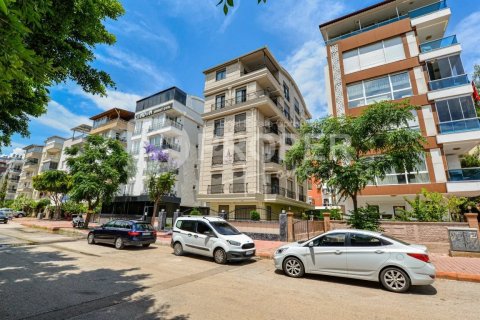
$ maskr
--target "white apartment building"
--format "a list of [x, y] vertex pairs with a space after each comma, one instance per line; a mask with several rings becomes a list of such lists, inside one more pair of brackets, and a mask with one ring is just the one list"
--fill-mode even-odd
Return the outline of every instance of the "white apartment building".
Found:
[[33, 200], [34, 196], [34, 191], [32, 181], [33, 177], [37, 175], [39, 171], [40, 163], [44, 146], [40, 145], [30, 145], [22, 149], [25, 150], [24, 162], [18, 182], [18, 185], [15, 198], [16, 198], [22, 195]]
[[14, 200], [17, 190], [24, 161], [22, 156], [15, 155], [6, 159], [1, 159], [6, 161], [5, 162], [1, 161], [5, 164], [5, 170], [0, 176], [0, 187], [2, 186], [6, 178], [7, 180], [7, 186], [5, 200]]
[[65, 140], [63, 144], [63, 147], [61, 151], [58, 170], [69, 171], [66, 163], [68, 156], [65, 152], [67, 148], [77, 145], [80, 145], [84, 143], [87, 137], [92, 129], [92, 126], [86, 124], [82, 124], [71, 129], [72, 131], [72, 137]]
[[204, 130], [202, 146], [199, 199], [214, 211], [231, 213], [228, 217], [238, 219], [249, 219], [251, 211], [256, 210], [264, 220], [275, 219], [283, 209], [299, 213], [314, 207], [306, 202], [307, 183], [297, 181], [293, 170], [288, 170], [283, 163], [286, 151], [292, 146], [297, 136], [297, 130], [302, 122], [311, 118], [300, 91], [292, 77], [275, 59], [269, 50], [265, 47], [226, 62], [205, 71], [205, 108], [202, 117], [204, 121]]
[[[472, 98], [473, 88], [460, 58], [462, 47], [455, 35], [446, 34], [447, 27], [452, 12], [445, 1], [429, 0], [404, 1], [400, 0], [387, 0], [319, 25], [326, 44], [328, 65], [324, 68], [330, 112], [333, 116], [346, 115], [357, 116], [374, 101], [410, 99], [410, 103], [421, 108], [415, 113], [416, 119], [409, 125], [414, 130], [419, 130], [426, 139], [425, 160], [413, 173], [394, 168], [384, 179], [377, 179], [377, 186], [372, 185], [363, 190], [359, 199], [359, 205], [373, 205], [388, 218], [392, 218], [397, 210], [409, 208], [404, 198], [412, 198], [424, 188], [445, 194], [471, 197], [480, 195], [480, 168], [462, 168], [460, 158], [480, 143], [480, 121]], [[345, 203], [346, 210], [353, 208], [350, 200]]]

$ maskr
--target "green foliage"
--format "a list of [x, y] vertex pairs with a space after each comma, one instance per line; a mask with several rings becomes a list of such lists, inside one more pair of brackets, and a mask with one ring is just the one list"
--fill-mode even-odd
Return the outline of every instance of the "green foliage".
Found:
[[28, 125], [31, 117], [38, 117], [45, 113], [48, 101], [49, 87], [73, 79], [84, 91], [94, 94], [106, 95], [106, 87], [113, 87], [114, 83], [107, 73], [96, 69], [91, 66], [95, 59], [94, 50], [97, 45], [102, 44], [113, 45], [116, 38], [105, 29], [104, 22], [109, 19], [116, 19], [125, 12], [119, 0], [98, 0], [94, 1], [74, 0], [0, 0], [0, 147], [10, 144], [12, 134], [17, 133], [25, 137], [29, 136]]
[[17, 211], [23, 211], [27, 213], [32, 213], [36, 205], [35, 201], [26, 197], [25, 195], [19, 195], [14, 201], [11, 206], [11, 208]]
[[[409, 221], [433, 222], [438, 221], [443, 221], [448, 216], [449, 204], [448, 199], [441, 194], [436, 192], [430, 192], [423, 188], [421, 194], [417, 194], [413, 200], [406, 198], [404, 199], [411, 206], [412, 210], [404, 210], [396, 217], [398, 220]], [[454, 203], [452, 200], [452, 208]], [[456, 203], [459, 200], [455, 200]]]
[[303, 125], [300, 129], [300, 137], [286, 155], [286, 162], [292, 165], [296, 165], [296, 175], [300, 180], [313, 179], [320, 181], [336, 191], [340, 196], [339, 200], [349, 198], [353, 200], [354, 210], [357, 210], [357, 196], [368, 184], [374, 184], [377, 178], [381, 179], [394, 168], [401, 168], [411, 172], [415, 171], [416, 166], [423, 161], [424, 148], [423, 147], [424, 139], [419, 131], [408, 129], [408, 121], [415, 119], [411, 111], [417, 110], [407, 100], [399, 103], [388, 101], [379, 102], [369, 107], [359, 117], [344, 116], [323, 118]]
[[171, 193], [175, 184], [176, 178], [175, 173], [171, 172], [165, 172], [160, 174], [154, 173], [148, 178], [148, 189], [150, 200], [154, 202], [154, 208], [152, 218], [152, 224], [154, 224], [155, 219], [162, 197], [167, 195]]
[[376, 208], [369, 206], [365, 206], [367, 207], [362, 207], [357, 209], [350, 212], [350, 216], [348, 216], [347, 220], [347, 224], [351, 226], [351, 227], [355, 229], [375, 231], [381, 231], [380, 224], [380, 215]]
[[[461, 215], [462, 209], [465, 205], [469, 203], [468, 198], [464, 197], [462, 197], [450, 196], [447, 200], [447, 206], [451, 217], [453, 221], [460, 221], [461, 219]], [[475, 207], [475, 205], [472, 206]]]
[[43, 199], [39, 199], [39, 200], [34, 202], [33, 209], [34, 209], [38, 212], [41, 211], [46, 208], [52, 205], [50, 199], [44, 198]]
[[189, 215], [196, 216], [202, 215], [201, 214], [201, 212], [197, 209], [199, 208], [194, 208], [190, 211]]
[[336, 208], [331, 208], [333, 209], [324, 209], [312, 210], [313, 215], [320, 220], [323, 220], [324, 218], [324, 213], [330, 213], [330, 219], [333, 220], [342, 220], [342, 212], [341, 210]]
[[58, 170], [50, 170], [33, 177], [33, 188], [41, 192], [45, 192], [55, 204], [55, 211], [54, 209], [56, 219], [60, 218], [61, 210], [61, 203], [64, 197], [69, 191], [71, 188], [71, 176], [66, 173], [66, 172]]
[[257, 210], [253, 210], [251, 211], [250, 212], [250, 219], [253, 221], [260, 221], [260, 216], [259, 212], [255, 211]]
[[9, 174], [5, 174], [5, 175], [2, 181], [1, 180], [0, 193], [0, 205], [4, 206], [3, 205], [7, 193], [8, 175]]
[[477, 146], [474, 151], [474, 152], [470, 154], [470, 153], [463, 155], [463, 156], [461, 160], [461, 167], [464, 168], [471, 168], [480, 167], [480, 146]]
[[12, 200], [8, 199], [10, 200], [4, 200], [2, 205], [1, 203], [2, 208], [3, 207], [8, 208], [12, 208], [12, 207], [14, 200]]
[[[227, 15], [229, 11], [229, 8], [233, 8], [234, 6], [234, 0], [220, 0], [217, 4], [217, 6], [219, 6], [223, 5], [223, 11], [225, 15]], [[264, 3], [268, 2], [266, 1], [268, 0], [257, 0], [257, 4]]]
[[70, 215], [85, 213], [87, 210], [86, 206], [82, 203], [79, 203], [69, 200], [65, 202], [63, 202], [61, 207], [65, 214]]
[[66, 149], [67, 159], [67, 163], [72, 179], [72, 187], [69, 193], [71, 200], [78, 202], [86, 201], [88, 210], [85, 223], [87, 228], [91, 212], [102, 203], [109, 203], [120, 186], [128, 182], [130, 171], [131, 156], [125, 150], [121, 143], [114, 139], [105, 138], [98, 135], [89, 135], [81, 150], [77, 146], [71, 147]]

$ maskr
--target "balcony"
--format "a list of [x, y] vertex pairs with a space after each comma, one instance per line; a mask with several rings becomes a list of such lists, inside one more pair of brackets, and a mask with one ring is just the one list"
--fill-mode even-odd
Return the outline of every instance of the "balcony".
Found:
[[429, 83], [429, 87], [431, 91], [433, 91], [445, 89], [464, 85], [469, 85], [470, 83], [469, 79], [467, 74], [461, 74], [463, 75], [454, 76], [437, 80], [431, 81]]
[[447, 192], [450, 194], [456, 194], [460, 196], [466, 196], [473, 197], [478, 195], [478, 190], [480, 190], [480, 168], [474, 167], [475, 168], [452, 169], [447, 171], [448, 180], [447, 185]]
[[439, 126], [439, 130], [441, 134], [448, 134], [462, 132], [480, 130], [480, 118], [473, 118], [471, 119], [465, 119], [449, 122], [440, 123]]
[[149, 133], [155, 131], [165, 128], [169, 127], [173, 127], [179, 130], [183, 130], [183, 124], [170, 120], [165, 120], [163, 121], [155, 124], [151, 126], [148, 130]]
[[259, 91], [254, 92], [241, 96], [232, 99], [224, 100], [219, 101], [213, 104], [211, 104], [211, 109], [212, 111], [216, 110], [220, 110], [225, 108], [232, 107], [238, 105], [240, 105], [246, 102], [267, 96], [270, 98], [269, 94], [267, 91], [263, 90], [259, 90]]
[[295, 199], [296, 197], [296, 193], [294, 191], [290, 190], [286, 190], [286, 195], [288, 198]]
[[408, 13], [409, 18], [412, 19], [418, 18], [422, 16], [436, 12], [447, 8], [447, 4], [445, 0], [422, 7], [413, 10]]
[[50, 171], [50, 170], [54, 170], [58, 169], [58, 162], [48, 162], [41, 166], [41, 172]]
[[420, 45], [420, 52], [422, 53], [426, 53], [434, 50], [438, 50], [444, 48], [457, 44], [458, 44], [457, 40], [456, 35], [455, 35], [427, 42]]
[[284, 162], [279, 158], [278, 154], [269, 155], [271, 154], [265, 154], [264, 158], [264, 162], [266, 163], [270, 163], [281, 164]]
[[265, 126], [264, 129], [264, 133], [267, 134], [273, 134], [277, 135], [281, 134], [281, 132], [278, 128], [278, 126]]
[[286, 195], [286, 189], [277, 185], [266, 184], [263, 189], [265, 195], [266, 194], [273, 194], [283, 196], [285, 197]]
[[229, 192], [232, 193], [247, 193], [248, 188], [248, 184], [246, 183], [231, 183], [229, 187]]
[[168, 149], [179, 152], [181, 151], [181, 146], [179, 144], [175, 143], [164, 142], [160, 147], [162, 149]]
[[224, 185], [222, 184], [219, 184], [215, 185], [209, 185], [208, 188], [207, 193], [210, 194], [224, 194]]
[[448, 181], [452, 182], [465, 181], [480, 181], [480, 168], [476, 167], [477, 168], [468, 168], [458, 169], [448, 170]]

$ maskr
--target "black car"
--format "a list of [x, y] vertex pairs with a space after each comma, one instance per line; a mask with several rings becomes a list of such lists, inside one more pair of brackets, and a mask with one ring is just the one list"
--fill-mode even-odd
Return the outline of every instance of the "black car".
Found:
[[0, 212], [0, 223], [3, 222], [5, 224], [9, 223], [8, 222], [8, 217], [2, 212]]
[[157, 234], [150, 223], [132, 220], [129, 221], [125, 220], [114, 220], [105, 224], [98, 228], [96, 228], [89, 232], [87, 239], [89, 244], [102, 243], [114, 244], [116, 249], [121, 249], [128, 245], [141, 245], [144, 247], [150, 246], [150, 244], [155, 243]]

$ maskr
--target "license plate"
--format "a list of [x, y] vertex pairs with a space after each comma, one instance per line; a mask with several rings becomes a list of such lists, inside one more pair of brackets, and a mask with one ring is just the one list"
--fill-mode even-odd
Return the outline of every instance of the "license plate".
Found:
[[144, 232], [143, 235], [146, 236], [150, 236], [151, 234], [151, 232]]
[[248, 252], [247, 250], [245, 254], [248, 255], [253, 255], [254, 254], [254, 250], [249, 250]]

